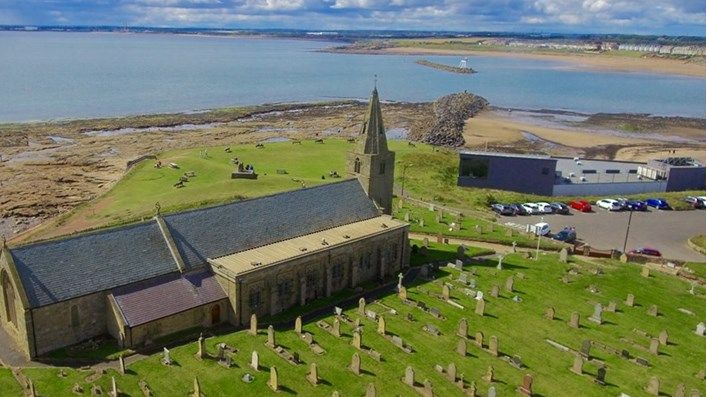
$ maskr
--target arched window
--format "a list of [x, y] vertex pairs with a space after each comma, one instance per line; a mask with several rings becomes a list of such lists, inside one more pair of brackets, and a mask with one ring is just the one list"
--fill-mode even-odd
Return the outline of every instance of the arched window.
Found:
[[383, 175], [384, 173], [385, 175], [385, 169], [386, 165], [384, 161], [383, 160], [380, 164], [379, 169], [379, 174]]
[[7, 273], [4, 269], [0, 275], [3, 293], [5, 308], [6, 317], [7, 321], [12, 323], [13, 325], [17, 326], [17, 323], [15, 307], [15, 294], [14, 289], [11, 283]]
[[361, 163], [360, 159], [358, 157], [355, 159], [354, 168], [354, 172], [356, 173], [360, 173]]

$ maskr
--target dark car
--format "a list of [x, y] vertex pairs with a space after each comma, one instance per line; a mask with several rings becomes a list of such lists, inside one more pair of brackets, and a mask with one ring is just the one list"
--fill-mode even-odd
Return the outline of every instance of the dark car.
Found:
[[684, 200], [686, 202], [690, 204], [693, 208], [698, 209], [704, 209], [705, 207], [705, 203], [700, 198], [691, 196], [687, 196]]
[[570, 208], [566, 205], [562, 203], [557, 202], [553, 202], [549, 204], [552, 208], [554, 213], [561, 214], [569, 214], [570, 212]]
[[568, 205], [572, 208], [581, 212], [592, 212], [592, 208], [591, 204], [587, 201], [582, 199], [577, 199], [579, 200], [573, 200], [568, 203]]
[[659, 257], [662, 256], [661, 252], [658, 250], [653, 248], [647, 247], [642, 247], [644, 248], [640, 248], [629, 251], [630, 254], [635, 254], [653, 256]]
[[670, 209], [670, 207], [667, 201], [663, 199], [659, 198], [650, 198], [646, 200], [647, 207], [648, 205], [657, 209], [666, 210]]
[[622, 206], [625, 210], [636, 211], [645, 211], [647, 210], [647, 206], [645, 202], [638, 200], [633, 200], [625, 199], [619, 198], [621, 199], [617, 199]]
[[501, 215], [513, 215], [515, 214], [515, 210], [510, 206], [502, 204], [491, 204], [491, 209], [495, 212]]
[[529, 215], [528, 211], [520, 204], [516, 203], [508, 205], [514, 209], [515, 215]]
[[555, 240], [562, 241], [568, 243], [574, 243], [576, 240], [577, 236], [576, 231], [574, 227], [565, 227], [564, 229], [557, 233], [551, 237]]

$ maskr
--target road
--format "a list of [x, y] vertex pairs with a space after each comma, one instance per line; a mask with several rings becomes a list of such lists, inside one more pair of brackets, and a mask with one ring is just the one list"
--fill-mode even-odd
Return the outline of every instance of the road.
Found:
[[[644, 246], [649, 246], [660, 250], [665, 258], [692, 261], [705, 261], [705, 256], [687, 247], [687, 240], [692, 236], [705, 233], [705, 210], [675, 211], [666, 211], [650, 210], [646, 212], [634, 212], [632, 219], [628, 241], [627, 250], [633, 249]], [[543, 219], [550, 224], [553, 232], [559, 231], [566, 226], [575, 226], [579, 239], [598, 249], [622, 249], [624, 241], [629, 216], [629, 212], [610, 212], [595, 207], [595, 212], [589, 213], [582, 213], [572, 210], [569, 215], [525, 216], [501, 217], [499, 223], [510, 223], [523, 226], [539, 222]]]

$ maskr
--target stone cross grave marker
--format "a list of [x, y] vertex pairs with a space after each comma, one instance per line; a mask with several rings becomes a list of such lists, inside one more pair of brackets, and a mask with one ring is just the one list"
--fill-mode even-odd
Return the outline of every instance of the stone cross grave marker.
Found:
[[399, 273], [398, 276], [398, 281], [397, 288], [399, 292], [403, 287], [402, 282], [404, 278], [404, 275], [401, 273]]
[[497, 270], [503, 270], [503, 262], [504, 256], [500, 254], [498, 256], [498, 263], [496, 267]]

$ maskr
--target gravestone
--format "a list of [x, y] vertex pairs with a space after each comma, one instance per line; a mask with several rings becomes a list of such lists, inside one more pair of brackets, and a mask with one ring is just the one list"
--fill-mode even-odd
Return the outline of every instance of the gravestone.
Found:
[[481, 331], [477, 331], [475, 335], [475, 344], [479, 347], [483, 347], [483, 343], [484, 337], [483, 333]]
[[467, 349], [466, 340], [462, 339], [459, 339], [457, 346], [456, 352], [461, 356], [464, 357], [467, 355]]
[[358, 353], [354, 353], [352, 357], [351, 363], [349, 367], [351, 371], [357, 375], [361, 375], [361, 361], [360, 357]]
[[466, 285], [468, 282], [468, 277], [467, 273], [463, 272], [461, 272], [458, 277], [457, 281], [461, 283]]
[[685, 391], [686, 393], [685, 386], [683, 383], [677, 385], [675, 393], [674, 392], [673, 397], [685, 397]]
[[555, 316], [555, 309], [552, 307], [548, 307], [545, 312], [545, 313], [544, 317], [549, 320], [554, 320]]
[[170, 356], [170, 352], [167, 348], [163, 348], [163, 355], [162, 360], [161, 360], [164, 365], [171, 365], [174, 363], [173, 362]]
[[602, 366], [600, 366], [597, 370], [597, 374], [595, 379], [594, 382], [602, 386], [606, 385], [605, 384], [606, 371], [606, 367]]
[[365, 315], [366, 309], [366, 302], [365, 298], [361, 297], [359, 300], [358, 305], [358, 312], [361, 316]]
[[487, 395], [489, 397], [497, 397], [495, 386], [490, 386], [488, 390]]
[[452, 382], [455, 382], [457, 378], [456, 376], [457, 370], [455, 363], [450, 363], [448, 366], [447, 371], [447, 375], [448, 379]]
[[633, 294], [628, 294], [625, 302], [626, 306], [633, 307], [634, 305], [635, 298]]
[[367, 385], [365, 397], [376, 397], [377, 395], [375, 384], [371, 383], [370, 383]]
[[461, 318], [458, 324], [458, 328], [457, 335], [463, 338], [467, 338], [468, 334], [468, 323], [466, 318]]
[[579, 313], [575, 311], [576, 312], [572, 312], [569, 324], [570, 327], [575, 328], [579, 328], [580, 326], [580, 317]]
[[301, 316], [297, 316], [295, 323], [294, 329], [295, 333], [300, 334], [302, 333], [302, 320]]
[[385, 319], [383, 316], [379, 316], [378, 321], [378, 325], [377, 332], [382, 335], [385, 335], [386, 333], [386, 324]]
[[125, 373], [126, 375], [126, 370], [125, 361], [123, 355], [119, 355], [119, 365], [120, 373], [124, 375]]
[[509, 276], [506, 281], [505, 286], [506, 291], [511, 292], [512, 292], [514, 291], [513, 287], [514, 283], [514, 279], [513, 276]]
[[642, 276], [647, 278], [650, 277], [650, 268], [649, 268], [644, 265], [644, 267], [642, 269], [641, 274]]
[[414, 386], [415, 384], [415, 373], [412, 367], [411, 366], [407, 366], [405, 370], [404, 380], [403, 380], [406, 385], [410, 386]]
[[624, 349], [622, 349], [621, 352], [621, 358], [626, 360], [630, 359], [630, 354], [628, 350]]
[[269, 347], [274, 348], [276, 345], [275, 338], [274, 329], [272, 325], [269, 325], [267, 331], [267, 340], [266, 345]]
[[575, 354], [575, 356], [571, 371], [577, 374], [582, 375], [583, 371], [583, 365], [584, 361], [583, 357], [579, 354]]
[[494, 368], [491, 366], [489, 366], [485, 374], [482, 379], [489, 383], [495, 382], [494, 381]]
[[397, 288], [399, 292], [403, 287], [402, 282], [404, 278], [404, 275], [401, 273], [399, 273], [398, 276], [398, 283]]
[[314, 362], [310, 364], [310, 369], [308, 373], [306, 378], [311, 384], [316, 386], [319, 382], [318, 371], [316, 363], [314, 363]]
[[655, 376], [654, 376], [650, 378], [645, 390], [648, 394], [657, 396], [659, 395], [660, 383], [660, 379]]
[[504, 259], [503, 255], [498, 254], [498, 263], [496, 267], [497, 270], [503, 270], [503, 259]]
[[493, 356], [497, 357], [498, 355], [498, 341], [496, 336], [492, 335], [489, 340], [489, 348], [488, 346], [489, 351]]
[[278, 376], [276, 368], [273, 366], [271, 367], [270, 368], [270, 375], [268, 383], [268, 386], [274, 391], [278, 391], [279, 388], [278, 383]]
[[532, 391], [532, 386], [533, 380], [532, 375], [528, 374], [525, 374], [522, 381], [522, 385], [520, 386], [518, 390], [522, 396], [528, 397], [532, 396], [533, 392]]
[[474, 299], [478, 301], [484, 299], [484, 295], [482, 291], [477, 291]]
[[563, 263], [567, 263], [568, 259], [568, 251], [566, 248], [562, 248], [560, 251], [559, 260]]
[[400, 300], [406, 301], [407, 299], [407, 289], [403, 286], [402, 285], [399, 289], [398, 296]]
[[491, 290], [490, 294], [492, 297], [497, 298], [499, 295], [499, 289], [498, 285], [493, 285]]
[[423, 388], [422, 393], [423, 397], [434, 397], [434, 395], [431, 380], [430, 382], [428, 378], [423, 381]]
[[583, 340], [580, 352], [581, 356], [585, 359], [589, 359], [590, 355], [590, 351], [592, 346], [592, 344], [591, 340]]
[[200, 384], [197, 377], [194, 378], [193, 387], [193, 397], [202, 397], [202, 394], [200, 388]]
[[[109, 392], [109, 396], [114, 397], [119, 397], [119, 394], [115, 378], [113, 375], [111, 378], [111, 391]], [[34, 390], [32, 390], [32, 394], [34, 394]]]
[[257, 351], [253, 351], [251, 355], [251, 358], [250, 367], [257, 371], [259, 370], [259, 355]]
[[601, 304], [597, 302], [594, 306], [594, 310], [593, 314], [589, 317], [589, 320], [594, 322], [598, 324], [602, 324], [602, 315], [603, 309]]
[[257, 335], [257, 331], [258, 325], [257, 316], [255, 313], [251, 315], [250, 321], [250, 325], [249, 334], [254, 336]]
[[610, 301], [607, 307], [606, 306], [606, 311], [613, 313], [616, 312], [616, 302], [614, 301]]
[[341, 336], [340, 329], [340, 320], [337, 318], [335, 318], [333, 322], [332, 331], [331, 333], [336, 337], [340, 337]]
[[423, 246], [427, 248], [429, 248], [429, 238], [427, 237], [426, 236], [423, 240]]
[[360, 350], [361, 348], [361, 333], [358, 331], [354, 331], [353, 334], [352, 340], [352, 344], [355, 348]]
[[514, 355], [509, 361], [510, 364], [514, 367], [518, 369], [522, 369], [524, 367], [521, 357], [518, 355]]
[[662, 330], [659, 335], [658, 339], [661, 345], [665, 346], [668, 345], [668, 335], [667, 330]]
[[485, 301], [482, 299], [481, 299], [477, 301], [477, 302], [475, 310], [475, 313], [480, 316], [484, 316], [485, 306]]
[[658, 309], [657, 305], [651, 305], [648, 310], [648, 315], [656, 317], [658, 314]]
[[461, 271], [463, 270], [463, 261], [459, 259], [456, 259], [454, 265], [455, 269]]
[[705, 324], [702, 322], [701, 322], [696, 326], [695, 333], [696, 334], [702, 336], [706, 335], [705, 334]]
[[475, 288], [477, 287], [477, 283], [476, 279], [473, 278], [468, 281], [469, 288]]
[[448, 285], [444, 284], [442, 288], [442, 298], [445, 300], [449, 300], [450, 296], [450, 290]]
[[658, 351], [660, 343], [658, 339], [656, 338], [651, 338], [649, 348], [650, 353], [656, 355], [660, 354], [659, 353]]
[[420, 227], [424, 227], [425, 226], [424, 219], [421, 218], [419, 221], [419, 225]]
[[[205, 357], [205, 352], [204, 339], [202, 334], [201, 333], [197, 341], [198, 349], [196, 356], [199, 359], [204, 359]], [[125, 365], [122, 362], [121, 360], [121, 365]], [[122, 361], [122, 357], [121, 355], [121, 359]]]
[[463, 260], [465, 256], [465, 253], [467, 249], [463, 244], [461, 245], [459, 245], [457, 249], [457, 258]]

